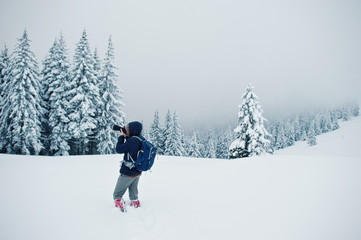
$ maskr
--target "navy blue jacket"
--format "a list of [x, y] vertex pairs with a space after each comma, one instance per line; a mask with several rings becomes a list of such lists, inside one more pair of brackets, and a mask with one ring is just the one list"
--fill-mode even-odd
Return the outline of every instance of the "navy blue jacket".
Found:
[[[136, 161], [138, 152], [141, 148], [141, 141], [133, 136], [140, 136], [142, 129], [142, 124], [139, 122], [130, 122], [128, 125], [127, 131], [129, 131], [129, 137], [125, 138], [124, 136], [120, 136], [117, 143], [116, 148], [116, 152], [121, 154], [124, 153], [124, 157], [123, 160], [127, 162], [131, 162], [130, 157], [135, 161]], [[120, 169], [120, 173], [125, 175], [132, 176], [140, 175], [142, 171], [139, 171], [134, 167], [130, 169], [123, 163]], [[129, 159], [128, 155], [130, 155]]]

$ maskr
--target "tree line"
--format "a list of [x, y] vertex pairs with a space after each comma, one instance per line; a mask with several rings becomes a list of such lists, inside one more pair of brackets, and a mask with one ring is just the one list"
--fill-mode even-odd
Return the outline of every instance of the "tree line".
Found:
[[335, 130], [339, 128], [339, 121], [347, 121], [354, 117], [359, 116], [359, 105], [355, 102], [349, 102], [336, 107], [327, 107], [316, 109], [301, 113], [291, 115], [282, 119], [274, 119], [266, 123], [266, 126], [272, 136], [270, 139], [272, 147], [275, 151], [283, 148], [294, 145], [295, 142], [300, 141], [306, 141], [310, 146], [317, 144], [316, 136], [325, 133]]
[[76, 47], [72, 65], [69, 59], [68, 51], [62, 34], [55, 40], [43, 62], [43, 68], [39, 71], [39, 65], [30, 47], [30, 41], [26, 29], [20, 39], [11, 55], [6, 47], [0, 53], [0, 86], [1, 90], [0, 101], [0, 152], [16, 154], [72, 155], [85, 154], [106, 154], [114, 152], [117, 135], [111, 129], [113, 123], [124, 124], [124, 116], [121, 90], [116, 86], [117, 76], [115, 72], [113, 43], [110, 37], [107, 50], [102, 65], [96, 49], [92, 53], [85, 29]]
[[179, 118], [177, 112], [171, 113], [169, 109], [162, 124], [160, 119], [160, 115], [158, 111], [155, 112], [152, 124], [149, 128], [144, 130], [143, 133], [147, 139], [149, 139], [157, 148], [157, 152], [159, 155], [178, 156], [201, 158], [227, 158], [229, 145], [233, 139], [233, 133], [230, 127], [225, 131], [222, 129], [210, 129], [206, 130], [200, 129], [195, 130], [183, 129], [180, 124]]
[[[115, 146], [118, 134], [111, 129], [114, 124], [125, 125], [125, 115], [123, 111], [123, 92], [116, 86], [117, 78], [114, 62], [114, 47], [110, 37], [108, 41], [108, 47], [102, 62], [96, 49], [91, 51], [85, 29], [76, 47], [72, 63], [69, 59], [67, 47], [62, 34], [55, 40], [43, 62], [41, 70], [33, 52], [30, 48], [30, 41], [26, 30], [19, 39], [14, 51], [10, 54], [6, 45], [0, 54], [0, 152], [13, 154], [74, 155], [115, 153]], [[309, 145], [317, 144], [316, 136], [339, 128], [339, 120], [346, 121], [359, 114], [359, 105], [353, 102], [334, 108], [325, 108], [297, 114], [281, 119], [272, 119], [268, 121], [264, 118], [262, 108], [252, 87], [248, 86], [242, 97], [236, 126], [231, 124], [226, 128], [215, 128], [191, 130], [181, 128], [178, 114], [168, 111], [162, 124], [157, 110], [154, 115], [153, 124], [142, 132], [158, 149], [158, 155], [185, 156], [200, 158], [236, 158], [269, 153], [292, 145], [297, 141], [307, 141]]]
[[[162, 155], [179, 156], [202, 158], [217, 158], [224, 159], [245, 157], [267, 153], [272, 153], [277, 150], [285, 148], [293, 145], [299, 141], [306, 141], [309, 146], [316, 145], [318, 135], [338, 129], [340, 121], [347, 121], [354, 117], [359, 116], [359, 106], [356, 102], [346, 103], [334, 108], [327, 107], [314, 109], [280, 118], [266, 119], [262, 117], [262, 109], [257, 101], [257, 96], [249, 88], [244, 95], [240, 107], [238, 124], [229, 125], [224, 128], [214, 128], [190, 130], [181, 127], [177, 113], [173, 112], [173, 117], [169, 110], [163, 122], [160, 119], [159, 111], [155, 112], [152, 124], [149, 128], [144, 130], [144, 135], [154, 143], [158, 149], [158, 154]], [[246, 147], [246, 142], [251, 143], [253, 138], [254, 140], [250, 147]], [[254, 123], [252, 124], [244, 124], [244, 120]], [[251, 102], [256, 103], [252, 108]], [[247, 132], [253, 133], [247, 135]]]

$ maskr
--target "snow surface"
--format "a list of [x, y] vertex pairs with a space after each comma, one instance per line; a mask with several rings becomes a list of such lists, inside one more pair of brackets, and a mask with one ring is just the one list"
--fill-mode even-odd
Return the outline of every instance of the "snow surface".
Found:
[[306, 142], [301, 142], [292, 147], [278, 151], [273, 155], [234, 160], [199, 159], [159, 156], [151, 173], [143, 174], [140, 183], [140, 199], [143, 207], [137, 209], [128, 208], [128, 213], [122, 213], [113, 206], [112, 194], [118, 175], [120, 155], [55, 157], [0, 155], [0, 239], [54, 239], [158, 239], [338, 239], [361, 239], [361, 164], [359, 135], [361, 131], [361, 117], [342, 123], [340, 129], [317, 137], [318, 145], [310, 147]]

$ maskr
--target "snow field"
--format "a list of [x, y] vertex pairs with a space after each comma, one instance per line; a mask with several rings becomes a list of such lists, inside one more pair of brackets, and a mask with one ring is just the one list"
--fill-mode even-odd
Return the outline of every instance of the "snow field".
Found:
[[[317, 137], [318, 145], [309, 147], [306, 142], [298, 143], [292, 147], [278, 151], [272, 155], [235, 160], [199, 159], [159, 156], [151, 172], [141, 176], [139, 194], [142, 206], [138, 209], [133, 209], [128, 206], [128, 213], [122, 213], [113, 206], [112, 194], [118, 175], [120, 155], [55, 157], [0, 155], [0, 239], [177, 239], [361, 239], [361, 195], [360, 188], [361, 178], [360, 143], [358, 135], [361, 129], [361, 118], [359, 117], [342, 124], [340, 129]], [[124, 199], [129, 202], [127, 194]]]

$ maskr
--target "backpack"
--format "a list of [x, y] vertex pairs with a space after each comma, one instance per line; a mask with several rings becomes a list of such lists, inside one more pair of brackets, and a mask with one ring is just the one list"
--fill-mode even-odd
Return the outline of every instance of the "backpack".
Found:
[[136, 138], [141, 141], [141, 148], [138, 152], [136, 162], [132, 159], [131, 159], [134, 164], [135, 168], [139, 171], [145, 171], [149, 170], [153, 166], [157, 150], [157, 148], [143, 137], [133, 136]]

